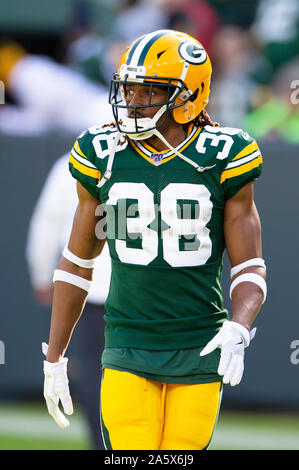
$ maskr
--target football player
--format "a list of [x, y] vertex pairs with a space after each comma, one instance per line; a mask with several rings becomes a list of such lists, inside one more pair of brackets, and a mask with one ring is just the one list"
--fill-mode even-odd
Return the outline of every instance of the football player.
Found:
[[[126, 51], [111, 83], [110, 96], [115, 122], [103, 128], [95, 127], [85, 131], [78, 137], [71, 152], [69, 163], [70, 170], [77, 182], [79, 200], [70, 237], [53, 278], [55, 284], [49, 346], [44, 343], [45, 396], [49, 412], [62, 428], [70, 424], [59, 407], [60, 399], [66, 414], [74, 412], [68, 384], [65, 352], [91, 286], [94, 261], [107, 241], [112, 262], [111, 284], [106, 306], [105, 349], [102, 358], [101, 416], [104, 441], [107, 449], [186, 450], [208, 448], [219, 412], [223, 384], [237, 385], [241, 381], [244, 365], [244, 352], [253, 336], [252, 324], [266, 297], [265, 264], [262, 258], [261, 227], [253, 196], [253, 181], [261, 175], [262, 157], [256, 141], [240, 129], [221, 127], [212, 121], [205, 110], [210, 92], [211, 64], [207, 53], [198, 41], [183, 33], [170, 30], [159, 30], [136, 39]], [[231, 316], [224, 307], [220, 282], [224, 249], [226, 248], [231, 265]]]

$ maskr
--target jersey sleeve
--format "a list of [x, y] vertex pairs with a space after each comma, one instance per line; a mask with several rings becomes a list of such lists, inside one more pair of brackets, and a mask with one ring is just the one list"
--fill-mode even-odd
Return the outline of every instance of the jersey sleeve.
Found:
[[230, 199], [246, 184], [257, 179], [262, 174], [263, 159], [257, 142], [244, 131], [240, 131], [234, 138], [234, 143], [231, 150], [221, 175], [220, 182], [221, 183], [225, 193], [226, 199]]
[[95, 165], [95, 152], [92, 141], [93, 136], [87, 131], [85, 131], [77, 138], [71, 151], [69, 158], [69, 169], [73, 177], [80, 182], [85, 189], [95, 198], [99, 200], [99, 189], [97, 185], [101, 177], [101, 172]]

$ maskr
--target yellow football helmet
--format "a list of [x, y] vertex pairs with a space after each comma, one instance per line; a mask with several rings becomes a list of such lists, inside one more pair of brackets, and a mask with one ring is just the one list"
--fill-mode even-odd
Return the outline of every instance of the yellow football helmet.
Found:
[[[109, 99], [119, 131], [129, 135], [134, 138], [148, 138], [155, 132], [149, 132], [156, 129], [158, 121], [165, 112], [171, 110], [175, 121], [180, 124], [185, 124], [195, 119], [207, 105], [210, 91], [210, 82], [212, 70], [211, 63], [207, 53], [201, 44], [197, 40], [185, 33], [172, 30], [160, 30], [138, 37], [125, 52], [121, 60], [118, 71], [112, 78]], [[166, 102], [151, 104], [151, 93], [149, 93], [149, 102], [147, 106], [131, 106], [126, 103], [125, 90], [125, 84], [139, 83], [149, 86], [166, 86], [169, 94]], [[139, 107], [161, 106], [158, 112], [153, 118], [137, 118], [136, 112]], [[135, 117], [128, 118], [128, 109], [135, 111]], [[123, 116], [118, 112], [122, 109], [127, 111]]]

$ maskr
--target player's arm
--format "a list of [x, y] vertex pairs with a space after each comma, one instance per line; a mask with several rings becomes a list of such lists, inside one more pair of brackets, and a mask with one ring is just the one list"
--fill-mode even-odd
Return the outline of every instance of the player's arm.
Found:
[[101, 253], [105, 242], [104, 238], [96, 238], [96, 225], [100, 219], [95, 213], [100, 201], [91, 196], [81, 184], [77, 183], [79, 203], [74, 218], [73, 225], [67, 249], [64, 251], [54, 275], [55, 282], [54, 287], [52, 311], [48, 349], [44, 350], [46, 357], [44, 364], [45, 379], [44, 394], [49, 412], [59, 426], [63, 428], [70, 424], [58, 408], [58, 403], [60, 399], [67, 414], [72, 414], [73, 409], [68, 387], [67, 372], [66, 368], [67, 360], [64, 355], [74, 328], [82, 312], [92, 280], [94, 259]]
[[232, 319], [224, 323], [220, 330], [201, 352], [202, 356], [208, 354], [218, 347], [222, 348], [218, 370], [218, 374], [223, 376], [223, 383], [229, 383], [233, 386], [240, 383], [244, 368], [244, 349], [249, 345], [251, 337], [250, 328], [265, 299], [266, 293], [266, 272], [264, 262], [262, 258], [261, 226], [259, 216], [253, 198], [253, 183], [249, 182], [226, 202], [224, 217], [224, 232], [227, 251], [232, 268], [231, 273], [232, 280], [230, 292], [232, 303]]
[[[57, 267], [58, 270], [76, 276], [82, 280], [82, 288], [72, 283], [72, 277], [66, 277], [66, 281], [60, 280], [56, 280], [54, 284], [54, 289], [50, 333], [48, 350], [46, 359], [50, 362], [57, 362], [64, 354], [70, 339], [73, 329], [81, 314], [87, 297], [89, 284], [92, 280], [93, 268], [86, 268], [80, 266], [73, 261], [62, 256]], [[103, 248], [105, 241], [97, 238], [95, 228], [99, 218], [95, 214], [100, 201], [92, 197], [84, 187], [78, 181], [77, 188], [79, 202], [75, 214], [71, 233], [68, 245], [69, 252], [82, 260], [92, 260], [100, 254]]]
[[253, 193], [253, 182], [250, 182], [237, 192], [236, 195], [227, 201], [225, 206], [224, 221], [224, 231], [226, 247], [231, 266], [231, 282], [232, 320], [244, 326], [249, 330], [265, 299], [266, 293], [265, 287], [266, 271], [262, 257], [261, 225], [258, 213], [254, 202]]

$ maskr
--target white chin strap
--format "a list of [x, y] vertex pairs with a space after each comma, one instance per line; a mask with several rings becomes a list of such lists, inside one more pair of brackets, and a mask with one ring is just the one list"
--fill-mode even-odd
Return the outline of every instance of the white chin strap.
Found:
[[165, 113], [166, 109], [166, 105], [163, 105], [152, 118], [137, 118], [137, 123], [139, 131], [138, 133], [135, 133], [136, 129], [136, 123], [134, 118], [130, 118], [126, 116], [122, 117], [122, 122], [119, 126], [121, 131], [126, 134], [131, 138], [135, 140], [143, 140], [147, 139], [151, 137], [155, 134], [155, 128], [157, 123], [161, 116]]
[[169, 143], [163, 136], [155, 127], [157, 122], [166, 110], [166, 105], [164, 105], [158, 111], [153, 118], [138, 118], [138, 128], [141, 129], [139, 133], [133, 133], [136, 128], [135, 118], [124, 117], [120, 126], [121, 131], [124, 133], [129, 133], [130, 131], [129, 137], [135, 140], [145, 140], [155, 135], [169, 148], [178, 156], [188, 163], [195, 167], [197, 171], [201, 172], [204, 170], [198, 164], [186, 157], [173, 147]]
[[189, 164], [193, 166], [199, 173], [213, 167], [200, 167], [198, 164], [182, 154], [172, 146], [169, 143], [159, 131], [155, 127], [157, 122], [167, 109], [165, 104], [158, 111], [153, 118], [138, 118], [138, 128], [141, 130], [137, 133], [133, 133], [136, 131], [136, 124], [135, 119], [124, 116], [119, 124], [120, 131], [116, 133], [111, 151], [108, 158], [107, 168], [103, 176], [97, 185], [100, 189], [110, 177], [112, 172], [112, 167], [115, 154], [118, 143], [122, 134], [127, 135], [134, 140], [145, 140], [155, 135], [170, 149], [179, 157]]
[[160, 132], [156, 129], [154, 131], [154, 135], [155, 135], [172, 150], [175, 154], [186, 162], [194, 167], [198, 172], [202, 172], [208, 169], [213, 167], [203, 167], [198, 165], [198, 164], [187, 157], [185, 156], [172, 146], [169, 143]]

